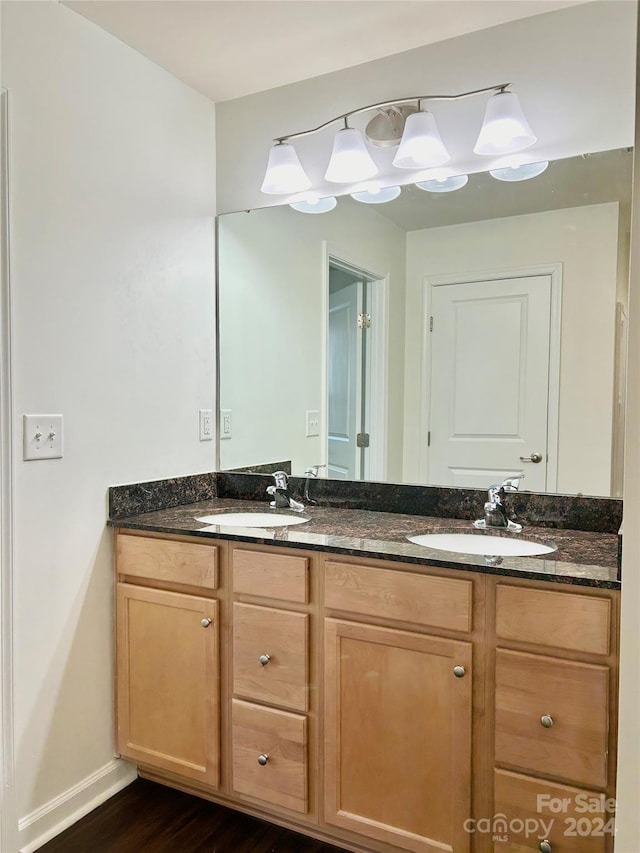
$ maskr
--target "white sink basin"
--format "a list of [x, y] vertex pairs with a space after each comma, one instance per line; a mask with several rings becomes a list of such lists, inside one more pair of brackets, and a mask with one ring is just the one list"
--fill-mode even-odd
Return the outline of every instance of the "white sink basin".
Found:
[[409, 541], [419, 545], [435, 549], [465, 554], [499, 556], [537, 556], [554, 552], [557, 548], [530, 540], [470, 533], [434, 533], [407, 537]]
[[220, 513], [196, 518], [196, 520], [209, 525], [252, 528], [269, 528], [289, 526], [309, 522], [308, 518], [295, 515], [268, 513], [247, 513], [230, 512], [228, 513]]

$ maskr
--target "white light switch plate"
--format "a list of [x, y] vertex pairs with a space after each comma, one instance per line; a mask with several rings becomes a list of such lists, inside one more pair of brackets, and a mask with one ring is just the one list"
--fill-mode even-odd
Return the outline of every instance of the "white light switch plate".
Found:
[[306, 410], [306, 437], [319, 436], [319, 426], [320, 412], [317, 410]]
[[213, 431], [212, 427], [213, 413], [211, 409], [199, 409], [199, 435], [200, 441], [208, 441], [213, 440]]
[[63, 416], [59, 414], [24, 414], [23, 419], [23, 459], [27, 461], [57, 458], [63, 458]]
[[220, 412], [220, 440], [232, 438], [232, 411], [228, 409], [222, 409]]

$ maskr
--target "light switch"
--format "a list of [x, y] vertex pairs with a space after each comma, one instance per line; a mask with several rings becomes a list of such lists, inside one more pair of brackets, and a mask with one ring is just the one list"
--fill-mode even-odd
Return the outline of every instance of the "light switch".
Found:
[[23, 419], [23, 460], [28, 461], [44, 459], [63, 458], [63, 416], [59, 414], [24, 414]]
[[319, 428], [320, 412], [317, 410], [306, 410], [306, 437], [319, 436]]

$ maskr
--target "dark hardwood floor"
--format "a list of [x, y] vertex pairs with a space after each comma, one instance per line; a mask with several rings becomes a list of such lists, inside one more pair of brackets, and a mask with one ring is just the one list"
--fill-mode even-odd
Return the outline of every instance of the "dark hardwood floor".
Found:
[[339, 849], [198, 798], [143, 779], [139, 779], [41, 848], [38, 853], [345, 853]]

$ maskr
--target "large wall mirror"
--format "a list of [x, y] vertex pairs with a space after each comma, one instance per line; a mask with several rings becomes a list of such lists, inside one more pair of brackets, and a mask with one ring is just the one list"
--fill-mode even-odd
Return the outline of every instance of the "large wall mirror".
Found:
[[485, 171], [470, 175], [466, 185], [451, 193], [405, 185], [397, 198], [384, 204], [364, 204], [344, 195], [330, 212], [310, 216], [284, 205], [224, 215], [219, 218], [220, 469], [245, 469], [290, 460], [292, 473], [300, 475], [311, 465], [322, 465], [321, 475], [348, 479], [484, 487], [505, 477], [524, 473], [523, 489], [571, 494], [620, 495], [622, 488], [628, 263], [632, 174], [632, 149], [594, 150], [586, 133], [583, 152], [551, 162], [545, 171], [530, 180], [497, 180]]

